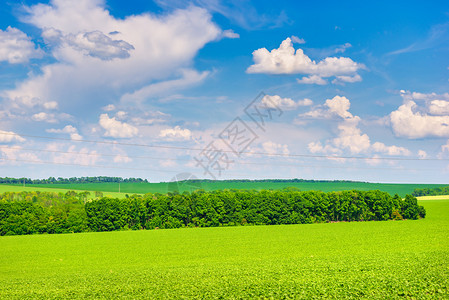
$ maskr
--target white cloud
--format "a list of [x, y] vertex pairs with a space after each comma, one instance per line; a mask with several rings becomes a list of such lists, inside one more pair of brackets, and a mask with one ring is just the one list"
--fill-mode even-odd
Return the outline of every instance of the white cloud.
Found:
[[350, 104], [350, 100], [345, 97], [339, 96], [335, 96], [335, 97], [331, 99], [327, 99], [325, 103], [325, 106], [327, 106], [330, 113], [334, 113], [339, 116], [343, 118], [353, 118], [353, 115], [349, 112]]
[[306, 98], [302, 100], [300, 100], [297, 102], [299, 106], [309, 106], [313, 105], [313, 101], [310, 99]]
[[417, 101], [415, 100], [422, 101], [443, 100], [449, 101], [449, 93], [439, 94], [441, 95], [434, 93], [425, 93], [413, 92], [402, 90], [400, 90], [400, 94], [404, 101], [410, 101], [408, 100]]
[[427, 151], [421, 150], [418, 151], [418, 156], [423, 159], [428, 157], [428, 156], [426, 152]]
[[330, 146], [332, 145], [326, 144], [324, 147], [321, 142], [312, 142], [308, 144], [308, 148], [310, 152], [314, 154], [317, 153], [330, 153], [337, 154], [341, 153], [341, 150], [337, 148]]
[[28, 36], [23, 32], [15, 28], [8, 26], [5, 31], [0, 30], [0, 61], [7, 61], [12, 64], [20, 63], [24, 63], [28, 62], [31, 58], [40, 58], [43, 56], [43, 52], [39, 49], [35, 48], [34, 44]]
[[294, 43], [300, 44], [304, 44], [307, 42], [302, 38], [300, 38], [294, 35], [291, 36], [291, 41]]
[[190, 140], [192, 135], [191, 131], [188, 129], [183, 129], [179, 126], [175, 126], [174, 128], [170, 128], [161, 130], [159, 136], [159, 137], [168, 139], [169, 140]]
[[127, 113], [123, 111], [118, 111], [115, 116], [119, 119], [122, 119], [126, 117]]
[[135, 49], [132, 45], [122, 40], [113, 40], [108, 36], [97, 30], [89, 32], [80, 32], [76, 34], [69, 33], [65, 35], [60, 31], [51, 27], [50, 29], [45, 29], [42, 35], [45, 38], [47, 42], [57, 45], [57, 47], [70, 47], [84, 54], [104, 60], [110, 60], [116, 58], [124, 59], [130, 57], [130, 51]]
[[355, 118], [358, 122], [359, 118], [353, 116], [349, 111], [350, 105], [350, 101], [346, 97], [337, 95], [333, 98], [325, 101], [324, 105], [315, 107], [308, 112], [303, 114], [299, 115], [300, 117], [317, 118], [322, 118], [329, 119], [333, 118], [338, 117], [351, 120]]
[[434, 100], [430, 102], [429, 109], [429, 113], [435, 115], [449, 115], [449, 101], [441, 100]]
[[342, 84], [346, 82], [349, 83], [359, 82], [362, 81], [362, 77], [358, 74], [356, 74], [352, 76], [336, 76], [336, 79], [333, 80], [332, 83], [337, 84]]
[[[25, 152], [24, 152], [23, 148], [19, 146], [13, 146], [15, 147], [2, 148], [0, 149], [1, 157], [6, 159], [0, 159], [0, 164], [21, 164], [20, 160], [38, 162], [42, 161], [33, 153]], [[19, 160], [20, 161], [15, 161], [15, 160]]]
[[276, 95], [271, 96], [269, 95], [265, 95], [262, 99], [262, 103], [266, 105], [266, 107], [271, 108], [275, 108], [273, 109], [279, 108], [282, 110], [295, 110], [297, 107], [302, 106], [308, 106], [313, 104], [312, 100], [305, 98], [307, 99], [300, 100], [296, 102], [290, 98], [281, 98], [280, 96]]
[[309, 151], [313, 153], [321, 153], [333, 155], [343, 153], [343, 150], [348, 150], [350, 154], [371, 153], [369, 152], [382, 153], [388, 155], [401, 155], [406, 156], [412, 154], [409, 150], [403, 147], [395, 146], [388, 146], [380, 142], [376, 142], [372, 143], [368, 135], [362, 132], [359, 126], [361, 119], [359, 116], [355, 116], [349, 111], [350, 107], [350, 101], [346, 97], [336, 96], [334, 98], [325, 100], [324, 105], [316, 107], [304, 114], [298, 115], [301, 117], [324, 118], [328, 119], [332, 118], [336, 118], [340, 121], [337, 127], [338, 131], [337, 137], [327, 140], [324, 145], [320, 142], [312, 142], [308, 144]]
[[79, 135], [77, 128], [76, 128], [71, 125], [67, 125], [62, 129], [47, 129], [46, 131], [50, 133], [64, 133], [69, 134], [72, 140], [81, 140], [83, 136]]
[[[407, 156], [411, 155], [411, 152], [407, 149], [403, 147], [393, 146], [387, 146], [381, 142], [377, 142], [372, 145], [374, 151], [387, 154], [387, 155], [396, 156], [404, 155]], [[419, 152], [419, 156], [425, 156], [425, 152], [421, 150]]]
[[345, 76], [354, 76], [359, 69], [364, 68], [363, 65], [355, 62], [351, 59], [346, 57], [327, 57], [317, 63], [304, 54], [302, 49], [295, 50], [292, 44], [292, 40], [288, 38], [281, 43], [280, 48], [269, 51], [265, 48], [261, 48], [253, 52], [253, 59], [255, 63], [247, 69], [247, 73], [285, 74], [298, 74], [317, 75], [320, 77]]
[[362, 134], [360, 129], [357, 126], [360, 119], [356, 117], [352, 120], [346, 120], [342, 123], [337, 126], [340, 132], [338, 137], [333, 139], [333, 143], [336, 147], [344, 149], [349, 149], [352, 154], [356, 154], [360, 153], [365, 152], [370, 148], [370, 139], [367, 134]]
[[239, 34], [234, 32], [232, 29], [227, 29], [229, 30], [225, 30], [222, 32], [222, 36], [225, 38], [229, 38], [233, 39], [240, 38], [240, 35]]
[[390, 114], [390, 119], [393, 131], [396, 135], [412, 139], [434, 136], [439, 137], [449, 137], [449, 115], [441, 116], [435, 116], [418, 110], [426, 109], [417, 105], [414, 101], [408, 100], [396, 110]]
[[15, 141], [19, 142], [23, 142], [26, 140], [23, 138], [19, 135], [11, 131], [4, 131], [0, 130], [0, 143], [7, 143]]
[[54, 114], [44, 112], [40, 112], [32, 115], [32, 120], [40, 122], [56, 123], [57, 121]]
[[328, 83], [327, 80], [324, 79], [318, 75], [309, 75], [311, 76], [300, 78], [302, 79], [297, 79], [297, 82], [300, 84], [310, 84], [325, 85]]
[[109, 118], [108, 114], [100, 114], [99, 124], [102, 128], [106, 130], [104, 135], [109, 137], [120, 138], [129, 138], [138, 135], [138, 129], [132, 125], [122, 122], [118, 121], [115, 117]]
[[[157, 87], [156, 92], [162, 88], [156, 84], [177, 79], [184, 80], [180, 87], [185, 87], [202, 81], [210, 73], [193, 70], [185, 72], [181, 70], [190, 68], [194, 57], [205, 44], [218, 39], [222, 31], [212, 22], [210, 13], [204, 9], [193, 6], [160, 15], [146, 14], [134, 15], [118, 19], [110, 14], [103, 0], [54, 0], [47, 4], [40, 4], [25, 8], [28, 14], [22, 20], [44, 31], [45, 38], [50, 44], [50, 51], [56, 61], [40, 68], [42, 72], [31, 73], [27, 79], [18, 84], [15, 89], [4, 92], [5, 101], [20, 103], [31, 99], [34, 105], [51, 101], [57, 101], [61, 110], [69, 110], [75, 114], [85, 114], [81, 109], [87, 102], [94, 109], [100, 108], [110, 103], [110, 99], [119, 99], [125, 94], [130, 94], [145, 87]], [[172, 88], [169, 83], [165, 88]], [[98, 98], [99, 90], [102, 96]]]

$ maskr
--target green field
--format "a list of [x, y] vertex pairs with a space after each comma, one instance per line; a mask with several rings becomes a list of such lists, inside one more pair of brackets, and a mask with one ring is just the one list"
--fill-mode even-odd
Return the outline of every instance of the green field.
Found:
[[251, 298], [360, 298], [381, 299], [390, 298], [441, 299], [449, 297], [449, 200], [426, 200], [419, 203], [427, 209], [427, 218], [414, 221], [352, 222], [300, 225], [206, 228], [73, 234], [0, 237], [0, 297], [10, 299], [37, 298], [145, 298], [149, 299], [184, 298], [246, 299]]
[[[438, 184], [401, 184], [379, 183], [351, 182], [248, 182], [226, 181], [206, 181], [201, 183], [201, 187], [207, 191], [213, 190], [234, 189], [253, 189], [257, 190], [266, 189], [282, 189], [286, 187], [296, 187], [303, 191], [314, 190], [319, 190], [324, 192], [348, 190], [379, 190], [387, 192], [393, 195], [397, 193], [401, 196], [412, 193], [415, 188], [434, 188], [448, 185]], [[57, 188], [69, 190], [118, 192], [119, 187], [118, 183], [80, 183], [76, 184], [42, 184], [28, 185], [28, 187], [39, 188]], [[133, 194], [158, 193], [166, 193], [168, 184], [164, 182], [160, 183], [120, 183], [120, 191], [123, 193]], [[180, 188], [180, 193], [187, 189]], [[0, 185], [0, 191], [4, 188]]]

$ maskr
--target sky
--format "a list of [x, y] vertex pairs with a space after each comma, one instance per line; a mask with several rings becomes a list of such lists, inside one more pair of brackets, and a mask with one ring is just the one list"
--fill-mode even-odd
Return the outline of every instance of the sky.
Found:
[[150, 182], [168, 181], [174, 178], [241, 179], [290, 178], [412, 183], [449, 183], [449, 1], [307, 1], [133, 0], [89, 0], [13, 1], [7, 0], [0, 3], [0, 177], [46, 178], [51, 177], [112, 176], [147, 178]]

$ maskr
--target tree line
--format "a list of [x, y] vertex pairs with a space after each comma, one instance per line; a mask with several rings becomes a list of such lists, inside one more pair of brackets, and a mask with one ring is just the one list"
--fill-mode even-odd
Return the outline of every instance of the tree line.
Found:
[[449, 195], [449, 186], [446, 186], [444, 187], [431, 188], [415, 189], [412, 193], [412, 195], [416, 197], [423, 196], [428, 196], [445, 195]]
[[[5, 177], [0, 177], [0, 183], [5, 184], [65, 184], [88, 183], [103, 183], [107, 182], [118, 183], [124, 182], [141, 183], [148, 183], [148, 179], [135, 178], [109, 177], [107, 176], [95, 176], [91, 177], [73, 177], [67, 178], [57, 177], [59, 178], [51, 177], [44, 179], [19, 178]], [[279, 183], [322, 183], [329, 182], [340, 183], [344, 182], [349, 183], [360, 183], [359, 181], [339, 180], [335, 180], [331, 181], [327, 180], [310, 180], [293, 178], [295, 179], [258, 179], [254, 180], [250, 179], [216, 180], [202, 179], [190, 179], [183, 181], [186, 182], [196, 183], [217, 182], [229, 183], [242, 182], [260, 182], [264, 183], [268, 182]]]
[[161, 228], [201, 227], [255, 225], [300, 224], [345, 221], [371, 221], [413, 219], [424, 218], [426, 214], [425, 209], [417, 204], [417, 199], [408, 194], [403, 201], [397, 194], [393, 197], [384, 191], [344, 191], [338, 192], [302, 191], [292, 188], [282, 190], [264, 190], [260, 191], [236, 190], [225, 190], [206, 192], [202, 190], [193, 192], [160, 194], [130, 195], [123, 199], [101, 197], [95, 200], [87, 200], [87, 194], [70, 191], [64, 194], [47, 192], [8, 192], [0, 195], [0, 235], [11, 235], [45, 233], [59, 233], [150, 229]]
[[93, 177], [78, 177], [64, 178], [60, 177], [56, 178], [54, 177], [50, 177], [47, 179], [42, 179], [20, 178], [0, 177], [0, 183], [7, 184], [66, 184], [89, 183], [116, 183], [127, 182], [138, 183], [143, 182], [147, 183], [148, 179], [136, 178], [109, 177], [107, 176], [95, 176]]

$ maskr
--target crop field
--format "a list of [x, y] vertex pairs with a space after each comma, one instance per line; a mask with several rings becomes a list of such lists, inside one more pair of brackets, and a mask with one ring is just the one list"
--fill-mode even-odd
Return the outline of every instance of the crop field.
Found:
[[179, 298], [236, 299], [261, 298], [354, 298], [384, 299], [389, 298], [441, 299], [449, 298], [449, 200], [426, 200], [419, 203], [427, 209], [427, 218], [414, 221], [347, 222], [305, 225], [263, 226], [250, 226], [94, 233], [0, 237], [0, 297], [11, 299], [36, 298], [135, 298], [139, 297], [155, 299]]
[[444, 200], [449, 199], [449, 195], [437, 195], [435, 196], [425, 196], [417, 197], [418, 200]]
[[[440, 184], [402, 184], [380, 183], [350, 182], [253, 182], [221, 181], [203, 181], [200, 185], [194, 184], [195, 188], [199, 186], [206, 191], [229, 189], [253, 189], [257, 190], [268, 189], [282, 189], [288, 187], [296, 187], [303, 191], [316, 190], [327, 192], [332, 191], [353, 190], [353, 189], [365, 191], [370, 190], [379, 190], [387, 192], [393, 195], [396, 193], [403, 197], [406, 194], [411, 194], [415, 188], [434, 188], [448, 185]], [[76, 183], [74, 184], [36, 184], [27, 186], [34, 188], [56, 188], [68, 190], [95, 191], [114, 192], [118, 192], [119, 188], [119, 183]], [[164, 182], [158, 183], [138, 183], [128, 182], [120, 184], [120, 190], [122, 194], [117, 194], [118, 197], [122, 197], [126, 194], [166, 193], [168, 189], [168, 184]], [[189, 187], [180, 185], [179, 191], [182, 192], [189, 189]], [[0, 185], [0, 192], [2, 189], [2, 185]]]

